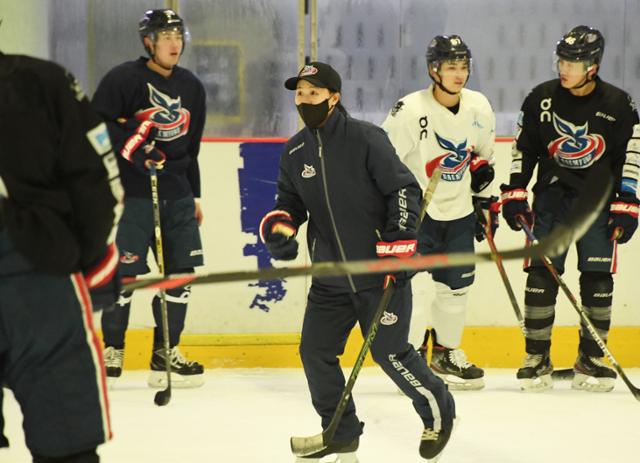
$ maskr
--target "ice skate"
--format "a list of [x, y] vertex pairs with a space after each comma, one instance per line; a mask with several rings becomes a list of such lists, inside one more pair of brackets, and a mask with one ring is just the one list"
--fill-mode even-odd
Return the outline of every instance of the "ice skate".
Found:
[[440, 458], [447, 444], [459, 421], [459, 418], [455, 418], [452, 423], [452, 427], [448, 429], [441, 429], [437, 431], [431, 428], [425, 427], [422, 434], [419, 450], [421, 457], [431, 462], [437, 462]]
[[[181, 388], [193, 388], [202, 386], [204, 382], [203, 374], [204, 370], [203, 366], [196, 362], [187, 360], [181, 353], [177, 346], [170, 349], [171, 377], [171, 381], [172, 387]], [[154, 350], [151, 360], [151, 371], [148, 380], [149, 387], [162, 388], [166, 387], [166, 378], [165, 355], [164, 348]]]
[[356, 453], [359, 445], [359, 437], [356, 438], [348, 442], [336, 442], [332, 443], [326, 448], [314, 454], [304, 457], [297, 456], [295, 462], [298, 463], [359, 463]]
[[587, 356], [581, 353], [578, 357], [575, 363], [574, 368], [575, 375], [572, 384], [572, 389], [584, 390], [592, 392], [610, 392], [614, 387], [617, 376], [616, 372], [604, 364], [602, 357], [593, 357]]
[[106, 372], [107, 388], [112, 389], [116, 379], [120, 377], [122, 373], [123, 360], [124, 354], [124, 349], [117, 349], [111, 346], [107, 346], [103, 352], [103, 356]]
[[553, 371], [553, 366], [550, 360], [549, 353], [542, 354], [527, 354], [523, 366], [517, 372], [517, 378], [519, 378], [521, 390], [529, 392], [538, 392], [551, 389], [553, 388], [553, 381], [551, 375]]
[[484, 388], [484, 371], [480, 368], [468, 361], [465, 352], [461, 349], [452, 349], [438, 345], [434, 345], [430, 365], [433, 372], [443, 379], [451, 390], [478, 390]]

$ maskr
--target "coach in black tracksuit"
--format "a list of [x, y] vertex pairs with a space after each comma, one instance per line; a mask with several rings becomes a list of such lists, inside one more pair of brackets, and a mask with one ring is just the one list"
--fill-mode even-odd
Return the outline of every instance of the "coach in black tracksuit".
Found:
[[[308, 219], [307, 240], [312, 262], [357, 260], [388, 256], [407, 257], [415, 252], [416, 228], [419, 213], [420, 187], [408, 168], [400, 161], [383, 130], [369, 123], [349, 118], [339, 102], [341, 81], [336, 71], [324, 63], [311, 63], [285, 83], [286, 88], [296, 91], [296, 104], [306, 126], [286, 143], [280, 162], [277, 204], [263, 219], [260, 227], [261, 237], [275, 258], [286, 260], [296, 258], [298, 245], [294, 237], [300, 225]], [[322, 418], [322, 427], [327, 428], [346, 382], [336, 357], [342, 354], [350, 331], [357, 321], [365, 334], [382, 295], [385, 279], [384, 275], [369, 274], [352, 276], [313, 278], [304, 319], [300, 351], [314, 406]], [[402, 390], [410, 397], [426, 428], [448, 435], [455, 415], [454, 401], [443, 382], [434, 376], [407, 341], [411, 310], [411, 288], [409, 279], [402, 280], [398, 275], [397, 289], [389, 307], [382, 318], [380, 328], [371, 347], [373, 358]], [[356, 443], [363, 429], [355, 413], [354, 403], [351, 399], [335, 436], [335, 442]]]

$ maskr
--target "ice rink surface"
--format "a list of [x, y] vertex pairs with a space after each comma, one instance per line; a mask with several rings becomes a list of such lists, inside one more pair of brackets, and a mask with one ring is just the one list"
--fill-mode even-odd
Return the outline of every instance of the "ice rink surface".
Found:
[[[114, 440], [99, 449], [103, 462], [124, 463], [245, 463], [290, 463], [294, 461], [289, 448], [289, 437], [312, 435], [321, 431], [319, 421], [311, 405], [302, 369], [219, 369], [206, 372], [206, 383], [201, 389], [175, 390], [169, 406], [159, 407], [153, 404], [154, 391], [146, 386], [146, 371], [125, 372], [110, 395]], [[481, 391], [455, 392], [460, 423], [439, 463], [539, 463], [568, 462], [595, 463], [640, 461], [640, 403], [634, 399], [622, 381], [618, 380], [614, 392], [601, 394], [570, 390], [570, 382], [556, 382], [554, 390], [543, 393], [524, 393], [519, 391], [514, 370], [486, 370], [486, 388]], [[417, 449], [422, 426], [408, 399], [398, 393], [389, 379], [378, 368], [367, 368], [362, 371], [354, 394], [360, 419], [366, 423], [358, 454], [361, 463], [406, 463], [421, 462]], [[8, 391], [4, 406], [5, 432], [12, 445], [10, 450], [0, 450], [0, 463], [18, 463], [31, 461], [22, 436], [20, 409]], [[640, 369], [625, 370], [634, 384], [640, 384]]]

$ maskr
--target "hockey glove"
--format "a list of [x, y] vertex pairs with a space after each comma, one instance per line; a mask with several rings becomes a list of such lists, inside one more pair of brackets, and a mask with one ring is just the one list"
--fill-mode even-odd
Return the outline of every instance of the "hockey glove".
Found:
[[111, 244], [107, 249], [105, 256], [87, 270], [84, 275], [87, 286], [89, 290], [92, 302], [93, 310], [97, 312], [101, 310], [106, 311], [113, 309], [118, 298], [121, 288], [121, 279], [118, 270], [119, 258], [119, 254], [115, 244]]
[[533, 217], [532, 212], [527, 200], [527, 192], [525, 188], [505, 184], [501, 184], [500, 188], [502, 192], [501, 196], [502, 212], [504, 218], [511, 229], [515, 231], [519, 231], [521, 227], [518, 221], [519, 216], [523, 220], [530, 226], [533, 224]]
[[495, 195], [488, 198], [473, 196], [472, 199], [476, 218], [475, 237], [478, 242], [485, 240], [485, 233], [488, 229], [487, 224], [487, 218], [489, 219], [490, 227], [489, 232], [491, 237], [493, 238], [499, 225], [500, 203]]
[[478, 193], [482, 191], [493, 181], [495, 174], [494, 169], [487, 160], [482, 158], [473, 152], [470, 165], [471, 181], [471, 188], [474, 193]]
[[[415, 233], [404, 231], [398, 231], [394, 232], [388, 232], [384, 233], [380, 236], [381, 240], [376, 243], [376, 253], [379, 258], [394, 258], [406, 259], [412, 257], [417, 251], [417, 241]], [[416, 273], [415, 271], [400, 271], [386, 275], [383, 286], [385, 288], [393, 281], [397, 287], [404, 287]]]
[[292, 260], [296, 258], [298, 253], [298, 243], [295, 238], [297, 232], [297, 228], [291, 216], [288, 212], [280, 210], [274, 210], [266, 214], [261, 221], [259, 229], [261, 239], [265, 244], [272, 257], [278, 260]]
[[623, 244], [629, 241], [636, 230], [638, 225], [639, 202], [636, 196], [628, 193], [623, 193], [618, 195], [617, 199], [611, 203], [610, 208], [608, 228], [608, 233], [611, 241], [616, 240], [619, 244]]
[[[166, 159], [166, 155], [154, 146], [157, 130], [152, 121], [147, 120], [139, 124], [132, 135], [126, 140], [120, 154], [135, 166], [142, 173], [149, 174], [150, 163], [155, 163], [157, 172], [161, 173]], [[130, 119], [122, 124], [127, 128], [136, 123], [135, 119]]]

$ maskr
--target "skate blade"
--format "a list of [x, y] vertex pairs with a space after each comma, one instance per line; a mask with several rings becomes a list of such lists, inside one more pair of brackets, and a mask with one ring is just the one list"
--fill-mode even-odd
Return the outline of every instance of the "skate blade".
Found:
[[107, 389], [109, 390], [113, 390], [117, 381], [118, 377], [114, 377], [106, 376], [106, 381]]
[[436, 375], [442, 379], [447, 385], [449, 390], [457, 391], [468, 390], [480, 390], [484, 388], [485, 384], [483, 378], [479, 378], [466, 380], [458, 377], [454, 375], [449, 375], [436, 373]]
[[[171, 372], [171, 384], [172, 388], [184, 388], [184, 389], [201, 387], [204, 383], [204, 374], [194, 375], [182, 375]], [[149, 376], [148, 381], [148, 386], [152, 388], [166, 388], [167, 384], [165, 371], [152, 371]]]
[[522, 391], [527, 392], [540, 392], [552, 389], [553, 387], [553, 381], [550, 374], [549, 374], [534, 378], [519, 379], [520, 383], [520, 387]]
[[571, 385], [572, 389], [579, 390], [584, 390], [590, 392], [610, 392], [615, 386], [615, 378], [597, 378], [576, 372], [576, 373]]
[[322, 458], [312, 458], [296, 457], [295, 463], [360, 463], [354, 451], [350, 453], [344, 453], [334, 454], [328, 455]]

